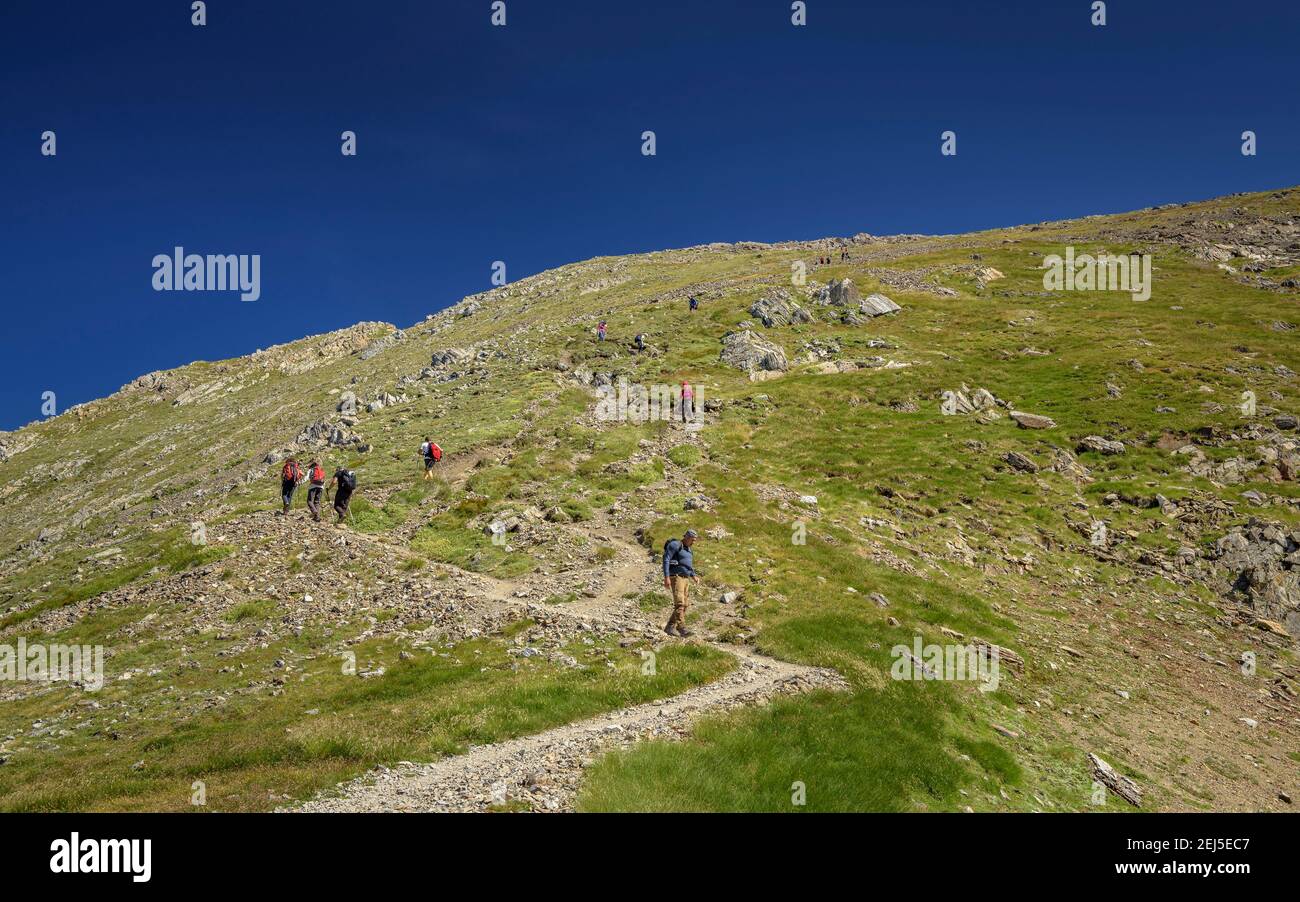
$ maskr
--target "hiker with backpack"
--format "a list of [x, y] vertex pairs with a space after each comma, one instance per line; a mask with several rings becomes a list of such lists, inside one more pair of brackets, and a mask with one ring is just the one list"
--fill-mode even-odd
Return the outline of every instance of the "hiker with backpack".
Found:
[[681, 416], [683, 424], [695, 419], [694, 398], [694, 392], [692, 387], [688, 381], [682, 381], [681, 386]]
[[688, 529], [680, 540], [670, 539], [664, 544], [663, 559], [664, 587], [671, 592], [674, 605], [672, 614], [663, 631], [671, 636], [675, 634], [684, 638], [693, 634], [685, 629], [684, 620], [688, 604], [688, 592], [690, 581], [698, 583], [699, 579], [693, 568], [693, 556], [690, 548], [698, 538], [698, 534], [692, 529]]
[[602, 342], [606, 340], [606, 335], [607, 323], [603, 319], [598, 325], [597, 330], [598, 340]]
[[697, 310], [699, 306], [699, 300], [695, 295], [691, 295], [689, 299], [689, 309], [692, 313]]
[[351, 497], [356, 488], [357, 483], [355, 471], [340, 466], [335, 472], [326, 489], [326, 497], [329, 498], [329, 491], [337, 485], [337, 490], [334, 495], [333, 508], [338, 518], [335, 526], [340, 525], [348, 514]]
[[291, 507], [293, 496], [298, 485], [302, 482], [303, 472], [295, 457], [289, 457], [284, 463], [281, 474], [282, 482], [281, 488], [283, 507], [281, 515], [287, 515]]
[[432, 470], [435, 464], [441, 460], [443, 453], [441, 448], [430, 438], [426, 438], [425, 442], [420, 446], [420, 453], [424, 463], [424, 472], [423, 479], [428, 480], [432, 478]]
[[307, 507], [312, 518], [316, 522], [320, 522], [320, 503], [324, 490], [325, 472], [321, 464], [316, 460], [312, 460], [308, 467], [307, 476], [309, 483], [307, 495]]

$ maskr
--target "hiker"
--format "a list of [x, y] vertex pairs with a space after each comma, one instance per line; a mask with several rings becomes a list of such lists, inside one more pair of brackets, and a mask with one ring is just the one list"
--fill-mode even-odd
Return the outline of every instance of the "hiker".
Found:
[[324, 491], [325, 472], [318, 460], [312, 460], [309, 465], [307, 475], [309, 483], [309, 488], [307, 494], [307, 506], [312, 519], [316, 522], [320, 522], [320, 504], [322, 495]]
[[699, 306], [699, 302], [697, 296], [691, 295], [689, 299], [689, 310], [693, 312], [697, 310]]
[[670, 636], [675, 634], [684, 638], [693, 634], [684, 627], [684, 619], [688, 603], [688, 580], [693, 580], [698, 583], [698, 577], [693, 568], [693, 558], [690, 548], [698, 538], [698, 534], [692, 529], [688, 529], [680, 540], [670, 539], [664, 544], [663, 561], [664, 585], [671, 593], [674, 605], [672, 615], [663, 630]]
[[644, 351], [646, 348], [646, 337], [645, 333], [638, 333], [635, 337], [634, 342], [635, 348], [640, 351]]
[[681, 386], [681, 418], [684, 423], [694, 419], [695, 415], [694, 406], [694, 395], [693, 388], [688, 381], [682, 381]]
[[348, 512], [351, 497], [356, 487], [356, 476], [354, 472], [344, 467], [340, 467], [336, 471], [326, 489], [327, 499], [329, 491], [337, 484], [338, 488], [333, 501], [333, 508], [338, 518], [336, 526], [341, 525]]
[[602, 320], [598, 325], [597, 330], [598, 340], [603, 342], [606, 338], [606, 334], [607, 322]]
[[432, 471], [434, 464], [441, 460], [443, 453], [441, 448], [430, 438], [426, 438], [425, 442], [421, 445], [420, 452], [424, 462], [424, 471], [423, 480], [429, 480], [432, 478]]
[[302, 470], [295, 457], [289, 457], [285, 462], [282, 468], [282, 487], [281, 485], [283, 508], [280, 515], [288, 515], [294, 494], [303, 477]]

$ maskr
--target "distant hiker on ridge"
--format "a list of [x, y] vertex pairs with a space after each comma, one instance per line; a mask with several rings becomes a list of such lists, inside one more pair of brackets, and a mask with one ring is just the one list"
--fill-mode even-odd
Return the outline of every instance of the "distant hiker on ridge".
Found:
[[307, 506], [313, 520], [320, 523], [320, 504], [325, 482], [325, 472], [321, 464], [316, 460], [312, 460], [308, 467], [308, 476], [309, 486], [307, 494]]
[[598, 340], [603, 342], [606, 338], [607, 323], [603, 319], [598, 325], [597, 330]]
[[281, 476], [282, 480], [281, 488], [283, 507], [280, 515], [287, 515], [291, 507], [293, 496], [303, 477], [302, 470], [295, 457], [289, 457], [284, 463]]
[[442, 459], [443, 453], [441, 448], [430, 438], [426, 438], [425, 442], [421, 445], [420, 452], [424, 462], [424, 472], [423, 479], [428, 480], [432, 478], [432, 470], [435, 464]]
[[338, 518], [336, 526], [341, 525], [348, 512], [351, 497], [356, 488], [357, 483], [355, 473], [344, 467], [339, 467], [335, 472], [326, 489], [327, 499], [329, 491], [337, 484], [338, 488], [333, 501], [333, 508]]
[[684, 619], [688, 604], [689, 579], [698, 583], [698, 577], [693, 568], [693, 558], [690, 548], [698, 538], [698, 534], [692, 529], [688, 529], [681, 540], [671, 539], [664, 544], [663, 561], [664, 585], [671, 592], [674, 605], [672, 615], [663, 630], [670, 636], [674, 634], [687, 638], [692, 634], [684, 628]]
[[699, 300], [695, 295], [691, 295], [689, 299], [689, 310], [693, 312], [698, 309], [699, 305]]

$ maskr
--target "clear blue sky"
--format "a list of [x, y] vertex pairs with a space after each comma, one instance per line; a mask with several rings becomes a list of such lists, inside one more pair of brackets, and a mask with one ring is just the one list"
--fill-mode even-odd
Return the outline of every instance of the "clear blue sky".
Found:
[[[218, 359], [369, 319], [406, 325], [489, 285], [491, 261], [504, 260], [511, 280], [577, 259], [718, 241], [803, 239], [856, 233], [955, 232], [1293, 185], [1300, 182], [1300, 5], [1293, 0], [1111, 0], [1105, 28], [1090, 26], [1090, 0], [909, 0], [890, 5], [862, 0], [808, 0], [808, 26], [790, 25], [790, 0], [507, 0], [508, 26], [491, 27], [488, 0], [210, 0], [206, 27], [190, 25], [190, 0], [4, 0], [0, 13], [0, 258], [4, 324], [0, 362], [0, 428], [39, 418], [42, 391], [56, 391], [60, 408], [107, 394], [139, 374], [200, 359]], [[244, 304], [233, 294], [152, 291], [152, 258], [178, 245], [192, 252], [261, 254], [262, 299]], [[1247, 128], [1258, 133], [1259, 156], [1242, 157], [1239, 136]], [[344, 129], [358, 133], [358, 156], [339, 153]], [[957, 132], [957, 157], [938, 152], [943, 130]], [[57, 157], [39, 154], [44, 130], [57, 132]], [[657, 132], [658, 156], [642, 157], [640, 135]]]

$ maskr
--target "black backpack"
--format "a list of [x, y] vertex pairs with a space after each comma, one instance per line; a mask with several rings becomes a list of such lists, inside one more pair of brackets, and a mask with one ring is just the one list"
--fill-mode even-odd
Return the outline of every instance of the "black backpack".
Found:
[[340, 471], [338, 475], [339, 485], [350, 492], [355, 490], [357, 482], [355, 472], [346, 469]]

